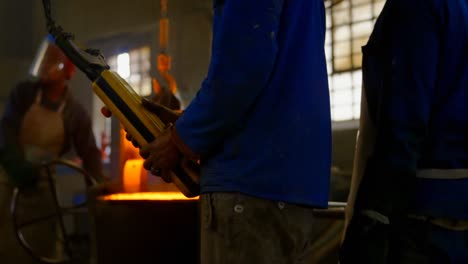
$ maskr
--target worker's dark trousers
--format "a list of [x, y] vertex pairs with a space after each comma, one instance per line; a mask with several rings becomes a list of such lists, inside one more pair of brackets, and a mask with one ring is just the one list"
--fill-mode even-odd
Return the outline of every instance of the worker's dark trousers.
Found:
[[419, 220], [413, 220], [399, 232], [393, 236], [389, 251], [390, 263], [413, 264], [424, 264], [428, 263], [432, 264], [443, 264], [448, 263], [453, 264], [464, 263], [468, 263], [468, 231], [458, 231], [450, 230], [437, 226], [425, 221]]
[[312, 208], [279, 202], [256, 198], [236, 193], [215, 193], [211, 194], [202, 194], [201, 199], [201, 264], [265, 264], [284, 263], [299, 264], [306, 263], [310, 264], [314, 254], [313, 243], [320, 231], [317, 227], [317, 220], [313, 213]]

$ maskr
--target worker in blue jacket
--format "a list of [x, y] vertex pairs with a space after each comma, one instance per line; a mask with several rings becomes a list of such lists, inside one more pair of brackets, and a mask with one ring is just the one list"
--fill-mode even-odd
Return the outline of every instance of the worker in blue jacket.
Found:
[[342, 248], [341, 263], [468, 263], [468, 44], [468, 0], [388, 0], [377, 22], [368, 43], [363, 49], [363, 78], [364, 88], [362, 104], [361, 125], [358, 141], [353, 183], [349, 202], [350, 208], [348, 216], [350, 221]]
[[215, 0], [214, 5], [212, 56], [207, 76], [195, 98], [180, 117], [164, 118], [171, 115], [156, 105], [150, 108], [168, 122], [175, 122], [174, 126], [166, 131], [154, 142], [141, 150], [142, 156], [146, 157], [145, 167], [156, 174], [160, 170], [171, 169], [183, 155], [201, 161], [201, 206], [202, 210], [201, 263], [306, 263], [312, 253], [311, 246], [316, 220], [313, 214], [313, 208], [327, 208], [331, 155], [331, 127], [325, 54], [324, 50], [325, 28], [325, 13], [323, 0]]

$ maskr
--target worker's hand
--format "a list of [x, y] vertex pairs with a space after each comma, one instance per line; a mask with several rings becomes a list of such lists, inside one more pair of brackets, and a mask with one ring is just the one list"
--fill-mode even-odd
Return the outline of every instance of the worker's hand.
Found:
[[173, 125], [177, 120], [182, 114], [181, 112], [175, 111], [168, 108], [160, 104], [152, 102], [152, 101], [146, 99], [142, 99], [142, 105], [148, 110], [153, 113], [157, 115], [163, 123], [167, 125], [172, 123]]
[[[134, 147], [139, 148], [141, 148], [140, 147], [137, 141], [130, 135], [126, 129], [125, 128], [126, 135], [126, 139], [131, 142]], [[102, 113], [104, 117], [109, 118], [112, 116], [112, 112], [106, 107], [104, 105], [101, 109], [101, 113]]]
[[126, 133], [125, 138], [132, 143], [133, 146], [137, 148], [141, 148], [141, 147], [138, 143], [126, 129], [124, 129]]
[[[142, 104], [146, 109], [155, 114], [159, 117], [162, 122], [166, 125], [175, 123], [177, 119], [181, 116], [182, 112], [174, 111], [162, 105], [143, 98], [142, 100]], [[125, 129], [126, 133], [126, 139], [131, 142], [135, 147], [140, 148], [139, 144], [136, 141]], [[101, 112], [106, 118], [110, 118], [112, 116], [112, 112], [105, 106], [101, 108]]]
[[390, 230], [391, 227], [389, 223], [385, 223], [385, 221], [380, 221], [368, 215], [356, 212], [353, 217], [346, 231], [345, 238], [341, 246], [339, 259], [341, 264], [368, 263], [373, 263], [384, 264], [388, 263], [388, 249]]
[[174, 143], [171, 133], [174, 128], [171, 124], [169, 127], [158, 136], [156, 140], [141, 148], [140, 154], [145, 160], [143, 165], [145, 169], [149, 170], [153, 175], [160, 176], [167, 182], [171, 182], [169, 170], [175, 168], [182, 158], [182, 154]]
[[120, 179], [116, 180], [111, 180], [100, 183], [92, 187], [88, 190], [88, 194], [89, 200], [94, 200], [101, 196], [103, 196], [111, 194], [123, 192], [123, 185], [122, 181]]
[[[142, 100], [142, 104], [146, 109], [155, 114], [159, 117], [164, 124], [175, 123], [178, 118], [182, 115], [182, 112], [172, 110], [162, 105], [143, 98]], [[112, 116], [112, 112], [106, 107], [105, 106], [101, 108], [101, 112], [106, 118], [110, 118]]]

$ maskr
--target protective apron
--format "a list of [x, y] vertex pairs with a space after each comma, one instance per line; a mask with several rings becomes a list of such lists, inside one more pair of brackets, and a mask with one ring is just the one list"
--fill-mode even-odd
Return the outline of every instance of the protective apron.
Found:
[[[64, 124], [62, 114], [66, 102], [62, 102], [56, 111], [51, 110], [41, 105], [42, 97], [42, 90], [40, 89], [33, 103], [28, 111], [24, 115], [19, 134], [19, 143], [23, 151], [25, 159], [34, 164], [38, 165], [58, 157], [60, 155], [63, 148], [65, 137]], [[7, 181], [7, 177], [2, 169], [0, 175], [1, 196], [0, 205], [1, 205], [0, 230], [2, 234], [2, 239], [0, 239], [0, 263], [35, 263], [29, 255], [20, 246], [14, 235], [10, 210], [11, 195], [14, 187]], [[41, 176], [35, 188], [22, 194], [18, 203], [18, 215], [20, 219], [29, 220], [39, 217], [52, 214], [54, 211], [54, 206], [52, 198], [52, 191], [42, 171]], [[43, 256], [56, 257], [55, 253], [59, 248], [57, 241], [57, 227], [55, 219], [51, 220], [27, 227], [23, 231], [26, 239], [34, 249], [37, 249], [37, 253]]]

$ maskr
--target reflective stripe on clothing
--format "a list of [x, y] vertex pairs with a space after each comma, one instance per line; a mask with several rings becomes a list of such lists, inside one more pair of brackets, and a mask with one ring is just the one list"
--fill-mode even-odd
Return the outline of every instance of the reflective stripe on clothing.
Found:
[[415, 175], [419, 178], [430, 179], [445, 179], [449, 180], [462, 179], [468, 179], [468, 169], [423, 169], [425, 170], [421, 170], [417, 171], [417, 175]]
[[453, 219], [447, 218], [435, 218], [422, 215], [408, 215], [409, 218], [424, 221], [440, 227], [455, 231], [468, 231], [468, 220]]
[[[468, 230], [468, 212], [466, 208], [468, 208], [468, 193], [465, 191], [468, 186], [468, 169], [460, 168], [462, 169], [428, 169], [418, 170], [416, 174], [417, 181], [414, 197], [414, 213], [417, 215], [425, 215], [432, 216], [431, 223], [440, 227], [452, 230]], [[454, 223], [454, 219], [458, 219]]]

